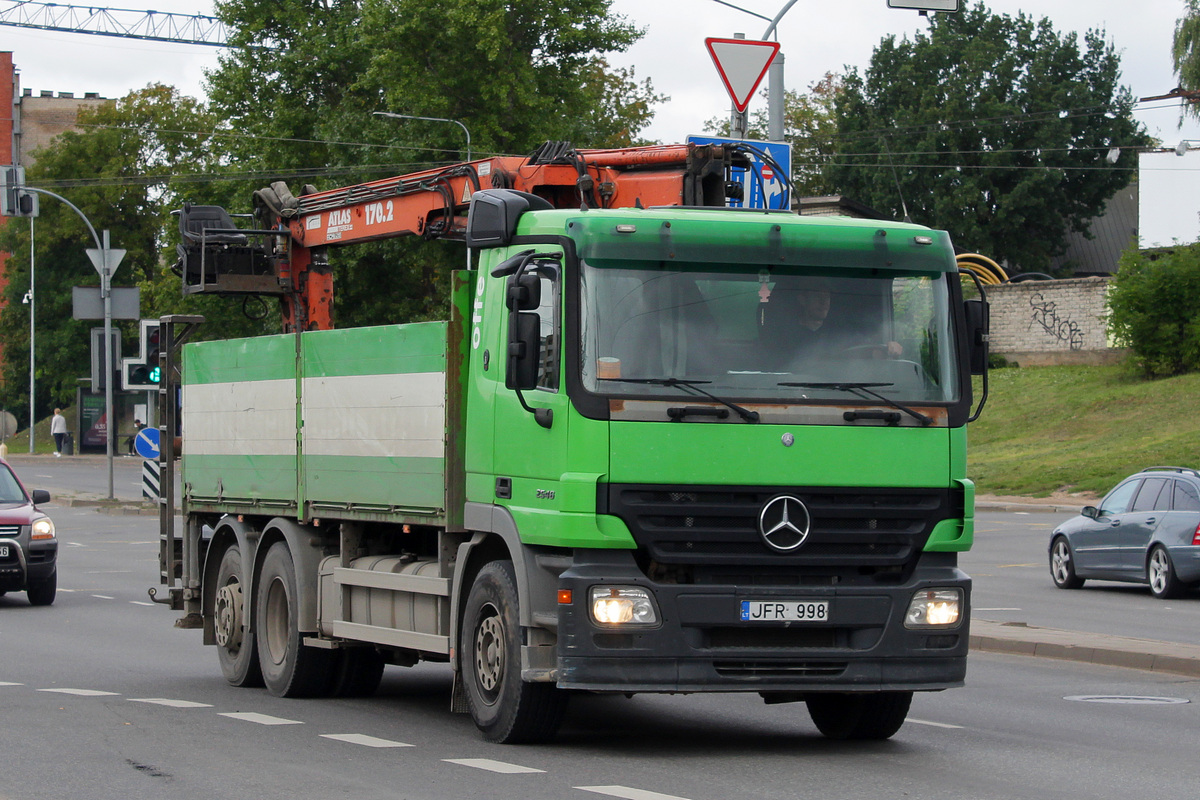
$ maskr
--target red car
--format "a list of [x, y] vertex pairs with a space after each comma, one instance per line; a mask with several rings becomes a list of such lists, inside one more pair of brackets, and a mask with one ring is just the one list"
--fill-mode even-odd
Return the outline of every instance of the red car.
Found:
[[25, 591], [32, 606], [48, 606], [55, 600], [57, 582], [56, 563], [58, 545], [52, 520], [38, 509], [36, 505], [49, 502], [51, 496], [44, 489], [27, 492], [9, 465], [0, 459], [0, 595], [13, 591]]

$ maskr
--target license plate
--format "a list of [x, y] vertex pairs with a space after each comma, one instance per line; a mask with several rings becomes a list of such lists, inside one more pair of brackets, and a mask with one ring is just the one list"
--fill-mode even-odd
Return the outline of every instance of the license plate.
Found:
[[9, 557], [10, 551], [9, 546], [5, 545], [0, 545], [0, 558], [5, 558]]
[[780, 601], [741, 601], [740, 617], [742, 621], [802, 621], [821, 622], [829, 620], [829, 601], [792, 600]]

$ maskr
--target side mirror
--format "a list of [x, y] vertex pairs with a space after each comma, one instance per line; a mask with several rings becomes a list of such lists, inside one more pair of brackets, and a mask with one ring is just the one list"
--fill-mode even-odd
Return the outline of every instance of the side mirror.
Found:
[[517, 390], [530, 390], [536, 388], [540, 355], [540, 318], [537, 313], [528, 311], [513, 311], [510, 316], [507, 367], [505, 382], [506, 388]]
[[506, 302], [507, 308], [511, 311], [534, 311], [541, 305], [541, 281], [539, 275], [531, 270], [515, 274], [509, 278], [507, 285]]
[[1093, 519], [1098, 519], [1100, 515], [1100, 510], [1094, 506], [1084, 506], [1080, 512], [1082, 516]]
[[51, 499], [50, 493], [46, 490], [38, 489], [30, 491], [30, 496], [31, 502], [35, 505], [49, 503]]
[[988, 306], [984, 300], [973, 299], [964, 301], [965, 316], [968, 336], [968, 351], [971, 375], [981, 375], [986, 372], [988, 363], [988, 345], [989, 331]]

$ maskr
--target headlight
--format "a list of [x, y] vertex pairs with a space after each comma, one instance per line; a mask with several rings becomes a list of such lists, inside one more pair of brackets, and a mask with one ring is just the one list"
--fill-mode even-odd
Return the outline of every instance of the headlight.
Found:
[[601, 625], [658, 625], [658, 616], [654, 602], [648, 591], [640, 587], [626, 586], [593, 586], [590, 591], [590, 607], [593, 621]]
[[31, 540], [38, 540], [53, 539], [55, 536], [55, 527], [52, 521], [49, 517], [41, 517], [33, 522], [31, 528]]
[[905, 628], [918, 629], [955, 626], [959, 623], [962, 612], [963, 595], [961, 589], [936, 589], [919, 591], [913, 596], [905, 617]]

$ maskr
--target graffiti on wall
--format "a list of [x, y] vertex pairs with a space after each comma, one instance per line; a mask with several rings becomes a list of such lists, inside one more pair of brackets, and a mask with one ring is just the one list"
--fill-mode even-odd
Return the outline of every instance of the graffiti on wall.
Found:
[[1033, 311], [1030, 329], [1036, 324], [1059, 342], [1067, 345], [1070, 350], [1081, 350], [1084, 343], [1084, 330], [1068, 316], [1059, 316], [1056, 302], [1046, 300], [1041, 293], [1030, 295], [1029, 302]]

